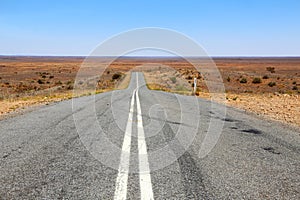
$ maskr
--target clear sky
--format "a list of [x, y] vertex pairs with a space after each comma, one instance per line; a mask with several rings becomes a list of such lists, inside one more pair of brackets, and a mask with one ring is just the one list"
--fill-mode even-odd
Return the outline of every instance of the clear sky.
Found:
[[189, 0], [185, 1], [167, 0], [131, 0], [119, 1], [113, 0], [105, 1], [79, 0], [0, 0], [0, 54], [25, 55], [87, 55], [100, 43], [111, 36], [130, 29], [146, 27], [157, 27], [173, 29], [187, 35], [192, 38], [205, 48], [210, 55], [222, 56], [300, 56], [300, 0]]

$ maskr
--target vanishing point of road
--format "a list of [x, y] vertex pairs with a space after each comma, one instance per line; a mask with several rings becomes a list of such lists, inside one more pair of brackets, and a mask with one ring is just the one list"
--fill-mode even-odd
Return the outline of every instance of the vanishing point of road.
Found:
[[[269, 121], [237, 109], [227, 107], [226, 118], [218, 117], [218, 110], [212, 110], [210, 101], [198, 98], [199, 109], [195, 109], [189, 104], [194, 97], [177, 95], [160, 91], [148, 90], [142, 73], [134, 72], [131, 76], [131, 81], [127, 89], [103, 93], [92, 96], [81, 97], [75, 100], [81, 104], [81, 109], [72, 109], [72, 100], [47, 105], [14, 117], [0, 120], [0, 199], [300, 199], [300, 142], [299, 129], [273, 121]], [[171, 163], [166, 163], [164, 167], [156, 168], [166, 162], [166, 158], [157, 158], [152, 153], [164, 147], [176, 137], [176, 131], [181, 125], [187, 130], [198, 130], [193, 142], [182, 154], [183, 149], [179, 140], [170, 146], [173, 155], [176, 159]], [[199, 158], [198, 154], [202, 139], [207, 132], [210, 119], [215, 119], [224, 124], [222, 132], [215, 146], [205, 158]], [[102, 140], [92, 134], [85, 138], [78, 133], [75, 121], [84, 124], [83, 131], [87, 133], [95, 129], [91, 115], [95, 115], [107, 139], [119, 149], [119, 151], [109, 151]], [[96, 158], [87, 147], [88, 142], [99, 145], [92, 151], [100, 155], [108, 155], [104, 162]], [[199, 124], [188, 123], [196, 116], [200, 117]], [[187, 138], [191, 132], [185, 131]], [[188, 109], [179, 110], [182, 106]], [[184, 114], [185, 120], [181, 119]], [[112, 162], [111, 166], [106, 164]]]

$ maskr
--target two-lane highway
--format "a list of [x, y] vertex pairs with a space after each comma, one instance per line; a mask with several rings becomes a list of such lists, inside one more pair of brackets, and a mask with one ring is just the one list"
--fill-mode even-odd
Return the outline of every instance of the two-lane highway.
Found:
[[[300, 199], [300, 185], [300, 142], [299, 129], [286, 126], [277, 122], [267, 121], [239, 110], [228, 107], [226, 116], [219, 115], [225, 106], [216, 104], [213, 108], [211, 102], [193, 97], [148, 90], [142, 73], [132, 73], [128, 89], [99, 94], [51, 104], [22, 115], [0, 121], [0, 199], [153, 199]], [[224, 125], [216, 145], [206, 157], [199, 158], [199, 151], [212, 122]]]
[[138, 75], [136, 72], [136, 89], [134, 90], [132, 95], [127, 125], [126, 124], [126, 129], [123, 141], [119, 170], [118, 171], [118, 175], [116, 183], [116, 190], [114, 195], [114, 199], [126, 199], [127, 195], [127, 187], [129, 168], [131, 141], [134, 106], [136, 102], [136, 111], [138, 143], [138, 152], [139, 156], [138, 160], [139, 170], [138, 172], [140, 188], [140, 195], [141, 199], [153, 199], [153, 195], [151, 179], [148, 159], [147, 152], [147, 145], [145, 139], [144, 129], [142, 119], [141, 107], [139, 97], [138, 90], [139, 92], [139, 86]]

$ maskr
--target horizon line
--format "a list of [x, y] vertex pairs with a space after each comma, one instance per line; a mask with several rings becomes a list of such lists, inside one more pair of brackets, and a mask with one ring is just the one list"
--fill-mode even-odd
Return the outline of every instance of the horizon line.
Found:
[[[300, 55], [214, 55], [208, 56], [210, 55], [206, 56], [186, 56], [184, 57], [191, 58], [205, 58], [209, 57], [214, 58], [300, 58]], [[0, 57], [6, 57], [4, 56], [11, 57], [95, 57], [106, 58], [111, 57], [115, 57], [117, 56], [109, 56], [111, 55], [103, 56], [99, 56], [79, 55], [64, 55], [46, 54], [0, 54]], [[183, 58], [180, 56], [175, 56], [169, 55], [171, 56], [151, 55], [140, 55], [128, 56], [124, 55], [126, 56], [119, 56], [117, 57], [123, 58]]]

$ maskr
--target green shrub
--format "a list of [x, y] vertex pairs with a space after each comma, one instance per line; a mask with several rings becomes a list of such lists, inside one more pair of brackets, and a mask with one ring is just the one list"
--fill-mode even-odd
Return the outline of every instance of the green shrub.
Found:
[[227, 78], [227, 82], [230, 82], [231, 80], [229, 76]]
[[293, 90], [298, 90], [298, 87], [297, 86], [293, 86], [292, 89]]
[[240, 83], [247, 83], [247, 79], [246, 78], [242, 78], [240, 81]]
[[262, 83], [261, 78], [257, 77], [255, 77], [252, 82], [252, 83], [257, 84], [261, 83], [261, 81]]
[[276, 83], [274, 82], [269, 82], [268, 85], [269, 86], [271, 87], [276, 86]]
[[266, 74], [265, 76], [264, 74], [263, 79], [269, 79], [269, 78]]
[[176, 77], [172, 77], [169, 79], [173, 82], [171, 83], [176, 83], [177, 79], [176, 81]]

